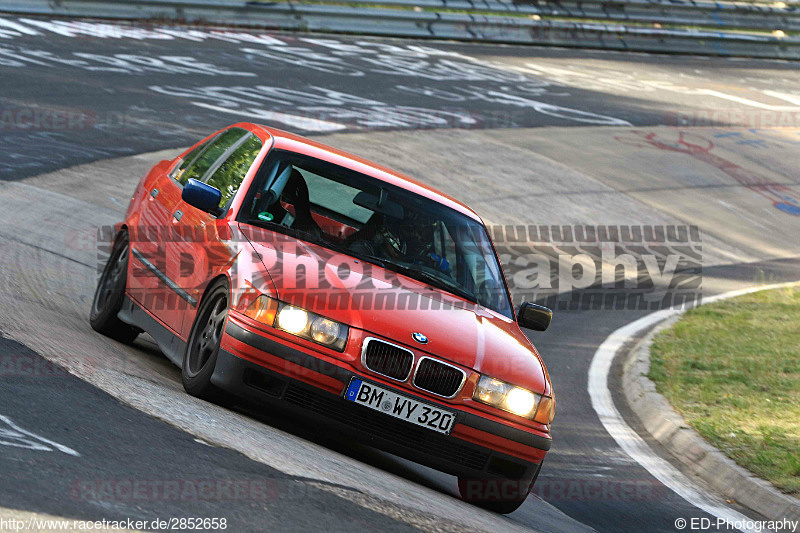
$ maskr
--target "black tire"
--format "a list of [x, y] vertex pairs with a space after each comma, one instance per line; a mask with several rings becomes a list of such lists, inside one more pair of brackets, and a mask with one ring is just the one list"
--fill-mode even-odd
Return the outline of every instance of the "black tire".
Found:
[[182, 363], [182, 381], [184, 388], [190, 395], [211, 401], [217, 400], [221, 396], [221, 391], [211, 383], [211, 377], [214, 371], [220, 347], [222, 334], [226, 323], [229, 303], [229, 292], [228, 285], [224, 280], [220, 280], [211, 287], [203, 299], [190, 333]]
[[90, 315], [90, 324], [95, 331], [121, 342], [130, 343], [137, 337], [141, 330], [125, 323], [117, 317], [123, 302], [127, 278], [129, 259], [129, 237], [127, 231], [123, 231], [117, 236], [110, 256], [99, 279], [93, 300]]
[[489, 479], [475, 479], [459, 477], [457, 482], [462, 500], [487, 510], [501, 514], [508, 514], [517, 510], [526, 500], [538, 477], [541, 467], [541, 462], [530, 481], [495, 478]]

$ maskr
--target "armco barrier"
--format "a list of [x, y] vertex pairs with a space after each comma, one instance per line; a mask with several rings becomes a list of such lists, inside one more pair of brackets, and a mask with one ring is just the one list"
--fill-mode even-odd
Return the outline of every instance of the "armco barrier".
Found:
[[[367, 3], [386, 7], [460, 10], [487, 14], [552, 17], [620, 22], [655, 23], [670, 25], [708, 27], [716, 28], [800, 31], [800, 6], [793, 4], [779, 6], [775, 3], [757, 2], [726, 2], [670, 0], [562, 0], [554, 1], [520, 0], [516, 3], [505, 0], [374, 0]], [[322, 3], [326, 0], [315, 0]]]
[[[778, 7], [736, 3], [672, 2], [632, 0], [605, 2], [540, 3], [533, 5], [516, 5], [496, 0], [481, 2], [433, 0], [368, 0], [374, 7], [352, 7], [333, 3], [247, 2], [236, 0], [132, 0], [111, 2], [96, 0], [4, 0], [0, 5], [0, 12], [11, 13], [135, 20], [167, 20], [198, 24], [217, 24], [261, 28], [365, 34], [400, 37], [431, 38], [654, 52], [792, 59], [800, 59], [800, 38], [778, 34], [733, 32], [677, 27], [663, 28], [617, 23], [611, 6], [618, 6], [627, 16], [635, 10], [675, 18], [678, 7], [699, 21], [703, 16], [720, 17], [724, 11], [729, 21], [741, 17], [766, 22], [774, 18], [776, 29], [781, 29], [780, 21], [789, 21], [796, 26], [800, 17], [794, 6]], [[421, 7], [439, 9], [466, 9], [468, 5], [472, 11], [486, 12], [498, 6], [517, 12], [522, 9], [537, 9], [541, 14], [526, 17], [430, 10]], [[610, 21], [600, 23], [553, 19], [550, 14], [582, 9], [587, 17]], [[397, 6], [416, 6], [421, 9], [397, 9]]]

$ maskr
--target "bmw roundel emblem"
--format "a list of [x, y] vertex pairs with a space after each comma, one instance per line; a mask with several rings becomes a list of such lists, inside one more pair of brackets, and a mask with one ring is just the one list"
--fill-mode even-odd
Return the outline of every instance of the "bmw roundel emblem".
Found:
[[422, 344], [426, 344], [430, 341], [429, 340], [424, 334], [417, 332], [412, 333], [412, 338], [416, 341]]

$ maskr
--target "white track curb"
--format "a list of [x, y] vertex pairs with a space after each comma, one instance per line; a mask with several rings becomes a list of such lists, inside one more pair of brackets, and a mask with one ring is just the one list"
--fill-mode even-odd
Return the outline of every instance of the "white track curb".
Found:
[[[646, 469], [657, 479], [693, 505], [714, 516], [732, 523], [747, 523], [750, 519], [727, 506], [722, 497], [708, 494], [667, 461], [655, 454], [641, 436], [628, 426], [614, 404], [608, 385], [608, 375], [614, 359], [632, 341], [644, 332], [656, 325], [668, 320], [676, 320], [684, 311], [668, 309], [650, 314], [615, 331], [597, 348], [589, 370], [588, 390], [592, 404], [602, 424], [623, 450]], [[666, 408], [677, 418], [671, 418], [678, 429], [687, 427], [682, 419], [666, 404], [666, 400], [655, 392], [655, 385], [639, 372], [641, 380], [646, 380], [652, 388], [651, 392], [659, 397], [663, 403], [646, 411], [654, 420], [641, 419], [646, 426], [660, 428], [664, 423]], [[752, 483], [752, 487], [760, 486], [771, 489], [789, 505], [770, 506], [770, 510], [782, 509], [777, 515], [756, 509], [762, 515], [779, 519], [800, 516], [800, 502], [781, 494], [762, 480], [760, 484]], [[758, 291], [798, 285], [794, 282], [763, 286], [754, 288], [729, 292], [704, 299], [704, 304]], [[716, 466], [714, 470], [697, 469], [698, 476], [704, 471], [709, 478], [723, 478], [711, 485], [716, 487], [719, 483], [732, 484], [723, 466]], [[745, 493], [753, 488], [743, 487], [736, 491], [738, 502], [750, 508], [755, 502], [750, 501]], [[654, 437], [668, 447], [669, 437], [664, 443], [658, 438], [677, 435], [673, 432], [663, 430], [655, 431]], [[735, 466], [733, 462], [706, 444], [697, 436], [710, 450], [705, 450], [705, 456], [710, 456], [709, 451], [714, 451]], [[681, 459], [686, 459], [679, 455], [693, 446], [671, 452]], [[628, 380], [624, 379], [622, 388], [626, 388]], [[755, 479], [749, 472], [747, 478]], [[648, 390], [642, 386], [639, 391]]]
[[[622, 388], [627, 401], [649, 433], [695, 474], [728, 499], [732, 499], [772, 520], [788, 519], [800, 521], [800, 500], [781, 493], [765, 481], [755, 476], [709, 444], [696, 432], [687, 426], [682, 417], [676, 412], [662, 395], [656, 392], [655, 384], [647, 377], [650, 364], [650, 347], [656, 334], [676, 322], [682, 313], [676, 313], [657, 325], [629, 353], [623, 369]], [[704, 302], [715, 301], [755, 291], [728, 293]], [[757, 289], [762, 290], [797, 284], [783, 284]]]

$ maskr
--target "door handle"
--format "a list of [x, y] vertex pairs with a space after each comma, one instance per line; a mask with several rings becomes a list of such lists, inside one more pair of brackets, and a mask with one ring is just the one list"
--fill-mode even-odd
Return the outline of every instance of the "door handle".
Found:
[[157, 189], [152, 189], [150, 193], [150, 196], [153, 198], [157, 197], [159, 193], [159, 190]]
[[180, 221], [183, 215], [182, 211], [181, 210], [177, 210], [174, 214], [173, 216], [176, 221]]

